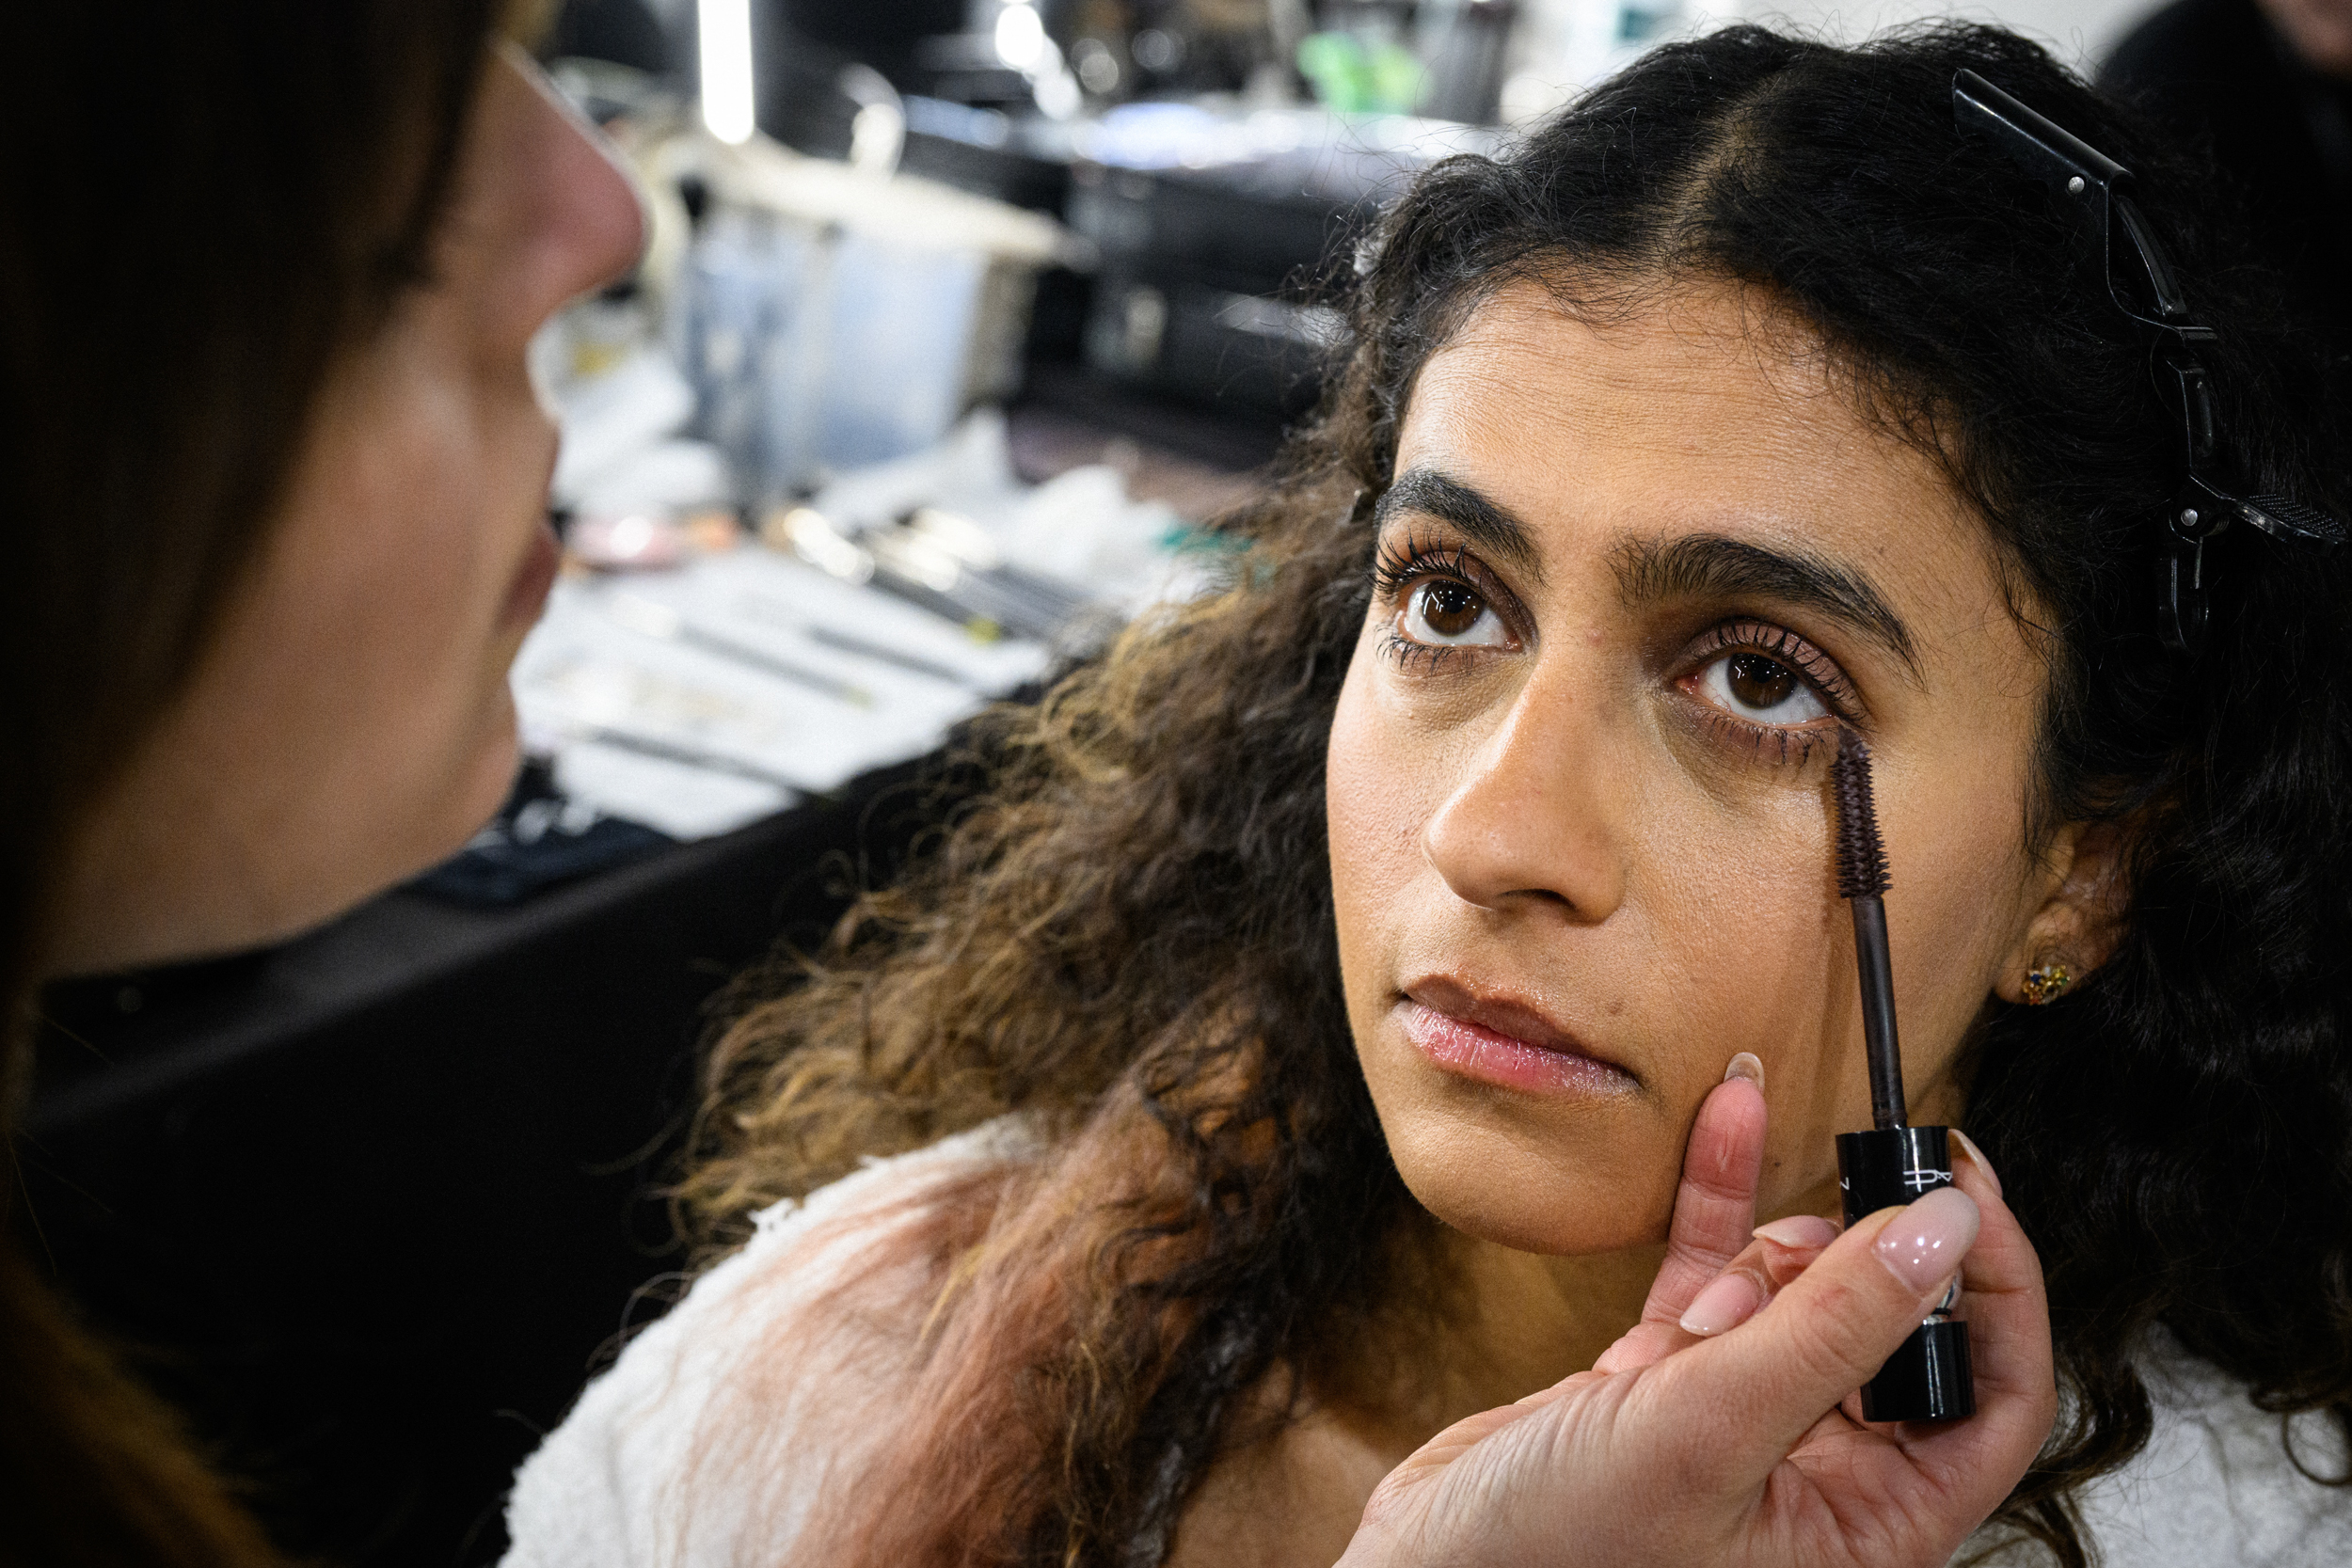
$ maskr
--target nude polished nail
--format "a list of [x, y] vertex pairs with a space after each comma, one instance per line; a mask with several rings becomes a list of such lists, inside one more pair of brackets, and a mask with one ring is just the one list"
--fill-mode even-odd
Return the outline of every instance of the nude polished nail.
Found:
[[1724, 1332], [1752, 1317], [1764, 1302], [1763, 1292], [1754, 1279], [1746, 1274], [1732, 1274], [1720, 1276], [1702, 1290], [1678, 1323], [1685, 1331], [1704, 1338]]
[[1826, 1219], [1814, 1215], [1790, 1215], [1756, 1227], [1752, 1233], [1755, 1237], [1788, 1248], [1824, 1248], [1836, 1239], [1838, 1229]]
[[1979, 1214], [1975, 1203], [1957, 1188], [1935, 1189], [1899, 1211], [1875, 1240], [1872, 1247], [1882, 1263], [1915, 1294], [1922, 1295], [1958, 1272], [1961, 1262], [1979, 1231]]

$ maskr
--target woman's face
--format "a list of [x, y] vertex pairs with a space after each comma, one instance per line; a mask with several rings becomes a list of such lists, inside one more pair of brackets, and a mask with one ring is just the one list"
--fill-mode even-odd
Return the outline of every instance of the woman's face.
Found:
[[506, 670], [541, 607], [558, 563], [545, 508], [557, 436], [526, 372], [526, 345], [554, 309], [633, 265], [643, 239], [634, 188], [523, 58], [509, 49], [492, 61], [468, 131], [429, 287], [407, 294], [379, 335], [342, 362], [325, 388], [263, 552], [228, 609], [219, 635], [182, 697], [89, 820], [68, 861], [56, 971], [104, 970], [247, 945], [307, 927], [455, 849], [496, 807], [513, 776], [516, 743]]
[[1953, 1055], [2051, 886], [2024, 840], [2025, 794], [2043, 673], [2006, 607], [1986, 532], [1929, 460], [1864, 422], [1808, 338], [1730, 287], [1691, 287], [1602, 329], [1582, 325], [1528, 286], [1486, 303], [1419, 374], [1400, 439], [1395, 483], [1377, 506], [1378, 579], [1330, 736], [1327, 807], [1340, 940], [1351, 1024], [1388, 1142], [1414, 1195], [1457, 1230], [1531, 1252], [1585, 1255], [1663, 1239], [1690, 1124], [1736, 1052], [1762, 1059], [1772, 1119], [1760, 1206], [1769, 1213], [1834, 1206], [1834, 1133], [1869, 1125], [1849, 908], [1836, 896], [1828, 772], [1841, 720], [1869, 739], [1893, 885], [1885, 904], [1914, 1120], [1954, 1113]]

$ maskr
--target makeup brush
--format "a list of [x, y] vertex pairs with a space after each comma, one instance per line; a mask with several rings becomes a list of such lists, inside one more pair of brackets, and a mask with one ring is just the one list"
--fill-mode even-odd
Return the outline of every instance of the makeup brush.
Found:
[[[1907, 1126], [1883, 898], [1890, 885], [1889, 868], [1876, 817], [1868, 748], [1859, 736], [1846, 730], [1831, 772], [1837, 812], [1838, 889], [1851, 906], [1874, 1128], [1836, 1137], [1843, 1212], [1848, 1227], [1880, 1209], [1905, 1204], [1952, 1182], [1947, 1128]], [[1951, 1420], [1973, 1414], [1975, 1404], [1966, 1325], [1948, 1316], [1958, 1295], [1957, 1285], [1861, 1391], [1864, 1418], [1871, 1421]]]

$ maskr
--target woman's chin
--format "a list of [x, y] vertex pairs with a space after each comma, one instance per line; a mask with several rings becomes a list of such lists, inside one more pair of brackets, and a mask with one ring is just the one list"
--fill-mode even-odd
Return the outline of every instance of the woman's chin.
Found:
[[1425, 1139], [1391, 1136], [1391, 1147], [1402, 1178], [1420, 1204], [1452, 1231], [1514, 1250], [1549, 1256], [1588, 1256], [1661, 1243], [1666, 1235], [1677, 1171], [1676, 1162], [1666, 1155], [1618, 1162], [1596, 1148], [1543, 1148], [1502, 1137], [1447, 1129]]
[[498, 686], [467, 776], [467, 784], [452, 806], [443, 833], [444, 843], [425, 863], [436, 863], [464, 846], [507, 801], [522, 760], [519, 718], [510, 687], [502, 679]]
[[[521, 758], [518, 717], [510, 692], [501, 681], [474, 729], [474, 739], [446, 784], [436, 786], [395, 776], [378, 802], [353, 801], [351, 817], [375, 826], [362, 836], [337, 839], [323, 832], [310, 847], [308, 876], [297, 868], [280, 883], [270, 929], [247, 932], [239, 946], [267, 945], [316, 927], [456, 855], [502, 807], [511, 792]], [[391, 832], [393, 813], [404, 802], [411, 808], [404, 830]]]

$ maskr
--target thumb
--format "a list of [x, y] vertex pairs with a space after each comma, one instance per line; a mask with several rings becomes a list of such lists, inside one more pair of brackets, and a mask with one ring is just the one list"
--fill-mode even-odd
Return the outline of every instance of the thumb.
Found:
[[[1724, 1457], [1762, 1479], [1823, 1416], [1872, 1377], [1935, 1305], [1977, 1238], [1980, 1215], [1975, 1202], [1957, 1188], [1942, 1188], [1903, 1208], [1883, 1211], [1854, 1225], [1747, 1324], [1687, 1352], [1692, 1397], [1710, 1402], [1715, 1430], [1739, 1433], [1738, 1452]], [[1734, 1411], [1724, 1410], [1724, 1394], [1731, 1392]]]

